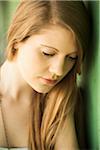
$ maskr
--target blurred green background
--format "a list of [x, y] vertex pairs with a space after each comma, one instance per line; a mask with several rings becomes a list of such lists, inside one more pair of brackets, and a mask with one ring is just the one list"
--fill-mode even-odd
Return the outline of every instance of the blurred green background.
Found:
[[[100, 11], [99, 13], [100, 4], [99, 0], [89, 0], [91, 1], [86, 1], [90, 14], [92, 18], [92, 29], [93, 27], [92, 37], [90, 45], [90, 49], [87, 54], [84, 65], [83, 74], [82, 76], [81, 74], [81, 86], [83, 90], [84, 100], [85, 109], [86, 115], [86, 129], [87, 137], [88, 149], [93, 150], [99, 150], [100, 148], [100, 105], [100, 62], [100, 38], [99, 36], [100, 32], [99, 28], [100, 24]], [[20, 0], [11, 0], [5, 1], [7, 0], [3, 0], [1, 1], [0, 2], [0, 63], [3, 61], [4, 57], [4, 52], [6, 45], [6, 36], [7, 30], [16, 7], [19, 1]]]
[[12, 18], [15, 11], [15, 9], [18, 4], [20, 0], [0, 0], [0, 65], [4, 59], [4, 54], [5, 50], [4, 52], [6, 45], [6, 36], [8, 27], [11, 21], [11, 17]]
[[85, 104], [86, 108], [86, 115], [87, 137], [88, 143], [90, 150], [100, 150], [100, 35], [99, 37], [100, 33], [100, 1], [96, 1], [89, 1], [88, 4], [88, 9], [90, 13], [92, 21], [92, 25], [91, 23], [92, 29], [91, 38], [90, 49], [87, 54], [83, 71], [83, 77], [82, 75], [83, 80], [82, 87], [83, 87]]

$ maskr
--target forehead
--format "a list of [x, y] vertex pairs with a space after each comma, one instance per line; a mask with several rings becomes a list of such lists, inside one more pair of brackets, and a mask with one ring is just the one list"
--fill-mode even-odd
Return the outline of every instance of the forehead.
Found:
[[47, 28], [43, 29], [39, 32], [39, 34], [31, 36], [29, 39], [32, 43], [35, 43], [39, 45], [39, 44], [51, 46], [51, 47], [56, 49], [60, 51], [65, 53], [70, 52], [70, 53], [75, 52], [76, 52], [77, 48], [76, 46], [76, 42], [74, 33], [70, 30], [66, 28], [64, 28], [60, 26], [56, 26], [58, 25], [54, 26], [51, 26]]

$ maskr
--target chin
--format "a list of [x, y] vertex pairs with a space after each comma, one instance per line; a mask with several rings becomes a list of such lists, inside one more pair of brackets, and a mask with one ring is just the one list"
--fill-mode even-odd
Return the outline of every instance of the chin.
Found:
[[52, 88], [48, 87], [42, 87], [36, 86], [34, 87], [33, 85], [32, 87], [36, 92], [45, 94], [49, 92]]
[[38, 89], [34, 88], [35, 91], [39, 93], [44, 94], [48, 93], [50, 90], [46, 90]]
[[37, 92], [43, 94], [41, 93], [45, 94], [49, 92], [54, 86], [50, 86], [45, 84], [43, 84], [37, 81], [38, 82], [27, 82], [31, 88]]

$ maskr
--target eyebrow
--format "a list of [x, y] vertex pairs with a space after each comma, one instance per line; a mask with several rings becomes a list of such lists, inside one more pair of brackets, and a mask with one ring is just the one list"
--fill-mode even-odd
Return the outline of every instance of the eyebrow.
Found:
[[[58, 53], [59, 51], [59, 50], [51, 46], [46, 45], [42, 44], [40, 45], [46, 47], [53, 49], [55, 49]], [[70, 53], [67, 55], [77, 53], [77, 51], [75, 51]]]
[[46, 47], [53, 49], [55, 49], [58, 53], [59, 51], [59, 50], [51, 46], [46, 45], [42, 44], [40, 45]]

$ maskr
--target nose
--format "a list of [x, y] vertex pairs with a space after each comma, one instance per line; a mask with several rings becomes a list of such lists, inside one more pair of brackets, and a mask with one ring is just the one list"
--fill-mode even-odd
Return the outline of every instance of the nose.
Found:
[[63, 58], [62, 60], [55, 60], [51, 65], [49, 69], [50, 73], [53, 73], [57, 75], [58, 76], [62, 76], [64, 73], [64, 67], [65, 63]]

